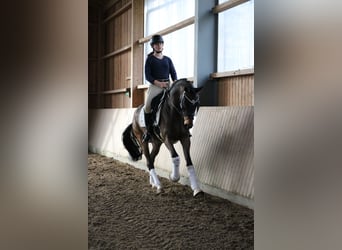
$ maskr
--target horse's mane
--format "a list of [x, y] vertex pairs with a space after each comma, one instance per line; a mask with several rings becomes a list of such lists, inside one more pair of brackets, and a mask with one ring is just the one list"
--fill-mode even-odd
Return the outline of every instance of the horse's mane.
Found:
[[193, 85], [185, 78], [181, 78], [183, 79], [176, 80], [171, 86], [169, 90], [170, 92], [175, 89], [182, 87], [184, 88], [187, 87], [193, 88]]

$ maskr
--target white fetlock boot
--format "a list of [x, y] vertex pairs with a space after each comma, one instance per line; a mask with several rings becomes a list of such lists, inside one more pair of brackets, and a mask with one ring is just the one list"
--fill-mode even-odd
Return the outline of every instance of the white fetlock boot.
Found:
[[174, 182], [178, 182], [180, 178], [179, 170], [180, 160], [179, 156], [172, 158], [172, 164], [173, 168], [171, 173], [169, 177], [170, 180]]
[[188, 171], [189, 175], [189, 178], [192, 190], [193, 190], [193, 195], [194, 197], [201, 193], [203, 193], [203, 192], [199, 187], [196, 176], [194, 167], [191, 165], [189, 166], [187, 166]]
[[157, 175], [155, 171], [155, 169], [152, 169], [148, 172], [150, 172], [150, 183], [152, 186], [152, 188], [156, 187], [157, 189], [157, 194], [159, 194], [162, 190], [161, 184]]

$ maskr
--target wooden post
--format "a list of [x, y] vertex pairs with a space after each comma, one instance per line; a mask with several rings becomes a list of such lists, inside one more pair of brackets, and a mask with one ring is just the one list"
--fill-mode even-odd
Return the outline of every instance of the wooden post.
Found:
[[102, 9], [100, 6], [98, 9], [98, 31], [97, 58], [97, 103], [96, 108], [103, 108], [104, 106], [104, 97], [100, 92], [104, 90], [103, 83], [104, 85], [103, 72], [103, 62], [102, 57], [103, 45], [102, 47], [103, 39], [103, 34], [102, 15]]
[[131, 47], [132, 48], [131, 59], [131, 107], [137, 107], [144, 102], [144, 90], [138, 89], [138, 85], [142, 84], [143, 78], [143, 70], [144, 64], [143, 51], [143, 44], [139, 44], [139, 39], [144, 36], [144, 0], [133, 0], [132, 3], [132, 36]]

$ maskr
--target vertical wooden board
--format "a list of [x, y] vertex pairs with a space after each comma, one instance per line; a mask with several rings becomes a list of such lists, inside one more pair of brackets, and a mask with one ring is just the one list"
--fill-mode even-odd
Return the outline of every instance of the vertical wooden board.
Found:
[[119, 89], [120, 87], [119, 79], [120, 75], [121, 58], [121, 55], [119, 54], [114, 56], [114, 65], [113, 69], [114, 75], [114, 88], [112, 89]]
[[107, 88], [107, 83], [109, 80], [109, 73], [108, 69], [109, 65], [109, 61], [110, 60], [106, 59], [103, 61], [104, 65], [104, 74], [103, 89], [101, 90], [106, 90]]
[[125, 60], [126, 56], [126, 52], [125, 52], [120, 55], [120, 65], [119, 80], [119, 84], [120, 88], [124, 88], [125, 84], [126, 70], [126, 64]]
[[124, 79], [125, 81], [125, 87], [130, 88], [130, 84], [131, 80], [127, 81], [127, 78], [131, 79], [131, 64], [132, 64], [131, 60], [131, 56], [132, 52], [130, 51], [128, 51], [126, 57], [126, 78]]
[[126, 57], [126, 53], [123, 53], [121, 54], [120, 67], [121, 65], [119, 75], [120, 76], [119, 79], [119, 84], [120, 88], [124, 88], [126, 72], [125, 73], [126, 67], [125, 59]]
[[126, 18], [127, 16], [125, 11], [124, 13], [122, 13], [120, 17], [119, 16], [121, 23], [121, 31], [120, 35], [121, 33], [120, 40], [120, 47], [122, 47], [126, 45], [127, 45], [126, 42], [127, 27], [127, 23]]
[[88, 22], [91, 23], [97, 23], [98, 19], [98, 9], [95, 7], [89, 7], [88, 10]]
[[114, 61], [112, 57], [110, 58], [108, 58], [109, 64], [108, 71], [109, 77], [108, 84], [106, 90], [111, 90], [114, 88], [112, 87], [114, 78], [112, 67], [113, 68]]
[[127, 45], [130, 45], [132, 42], [132, 8], [130, 8], [129, 10], [128, 8], [127, 19], [127, 32], [128, 30], [127, 35], [128, 35], [127, 40]]
[[98, 30], [96, 24], [94, 25], [90, 25], [88, 28], [88, 58], [96, 58], [97, 56], [97, 46], [98, 38], [97, 40], [98, 34]]
[[97, 108], [97, 95], [88, 95], [88, 108]]
[[89, 62], [88, 63], [88, 91], [91, 92], [96, 92], [97, 90], [97, 61], [91, 61]]
[[143, 84], [143, 66], [144, 62], [143, 53], [143, 46], [136, 41], [142, 37], [144, 37], [144, 0], [132, 0], [131, 19], [131, 43], [132, 49], [130, 61], [131, 69], [131, 74], [130, 72], [131, 80], [131, 94], [132, 92], [131, 105], [133, 107], [137, 107], [144, 102], [144, 91], [136, 88], [138, 85]]
[[118, 106], [117, 103], [117, 99], [114, 94], [110, 94], [112, 95], [109, 95], [111, 99], [112, 103], [111, 109], [112, 108], [114, 108]]
[[119, 0], [114, 4], [114, 7], [113, 12], [115, 12], [121, 8], [122, 6], [122, 2], [123, 1]]
[[219, 79], [218, 91], [219, 105], [222, 106], [254, 106], [254, 76], [250, 75], [246, 76], [240, 76], [223, 78]]
[[121, 31], [121, 23], [120, 16], [118, 16], [114, 18], [115, 28], [116, 33], [115, 34], [113, 43], [114, 47], [114, 50], [117, 50], [121, 48], [120, 43], [120, 38], [122, 34], [120, 33]]
[[104, 104], [104, 108], [108, 108], [112, 107], [110, 106], [111, 102], [110, 98], [108, 97], [111, 97], [107, 95], [103, 95]]
[[111, 62], [109, 57], [108, 59], [106, 59], [107, 66], [106, 69], [105, 73], [106, 73], [107, 78], [105, 84], [105, 89], [103, 90], [109, 90], [110, 88], [111, 74], [110, 76], [111, 72], [110, 70]]
[[106, 30], [105, 28], [106, 32], [105, 34], [106, 36], [106, 41], [105, 50], [105, 54], [107, 54], [111, 52], [112, 50], [111, 42], [112, 38], [112, 35], [113, 25], [111, 21], [105, 24]]

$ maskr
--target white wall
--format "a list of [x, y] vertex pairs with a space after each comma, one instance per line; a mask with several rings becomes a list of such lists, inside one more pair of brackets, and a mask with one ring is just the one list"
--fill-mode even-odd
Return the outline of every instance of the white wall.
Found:
[[[254, 152], [254, 107], [201, 107], [195, 121], [194, 129], [192, 129], [191, 148], [191, 156], [202, 188], [205, 192], [225, 198], [242, 205], [253, 208], [254, 204], [254, 168], [253, 164]], [[143, 169], [147, 171], [144, 158], [136, 163], [129, 160], [129, 156], [122, 143], [121, 138], [122, 133], [128, 124], [131, 123], [133, 115], [135, 109], [97, 109], [95, 110], [89, 110], [89, 132], [88, 143], [90, 151], [113, 157], [117, 159], [131, 164], [136, 167]], [[161, 176], [167, 177], [171, 169], [171, 158], [168, 151], [163, 144], [155, 163], [157, 173]], [[178, 142], [175, 147], [181, 158], [180, 172], [182, 176], [180, 183], [188, 185], [187, 173], [181, 145]]]

